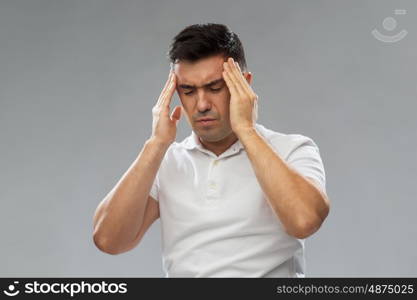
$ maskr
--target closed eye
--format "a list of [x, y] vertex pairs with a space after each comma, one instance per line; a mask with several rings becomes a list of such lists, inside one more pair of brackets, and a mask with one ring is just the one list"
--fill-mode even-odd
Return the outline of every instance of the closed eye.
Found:
[[[206, 86], [207, 89], [211, 92], [216, 93], [220, 91], [224, 87], [223, 85], [217, 88], [214, 88], [210, 86]], [[187, 91], [185, 92], [186, 91], [182, 92], [186, 95], [191, 95], [194, 91], [194, 89], [192, 89], [186, 88]]]
[[210, 88], [210, 91], [215, 92], [217, 92], [221, 90], [223, 88], [221, 87], [217, 88]]
[[[223, 87], [218, 87], [220, 88], [209, 88], [209, 91], [214, 92], [215, 92], [215, 93], [220, 91], [222, 88]], [[185, 92], [184, 93], [185, 95], [189, 95], [193, 93], [194, 92], [192, 89], [191, 91]]]

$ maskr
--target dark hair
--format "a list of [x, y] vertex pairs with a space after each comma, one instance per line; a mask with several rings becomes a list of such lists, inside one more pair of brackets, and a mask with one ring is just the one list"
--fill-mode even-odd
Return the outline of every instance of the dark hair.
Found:
[[222, 54], [226, 57], [231, 57], [238, 62], [242, 70], [245, 70], [247, 66], [243, 47], [238, 35], [230, 30], [226, 25], [211, 23], [204, 24], [196, 24], [188, 26], [185, 28], [175, 36], [168, 52], [168, 56], [172, 64], [184, 60], [193, 62], [203, 58], [215, 55]]

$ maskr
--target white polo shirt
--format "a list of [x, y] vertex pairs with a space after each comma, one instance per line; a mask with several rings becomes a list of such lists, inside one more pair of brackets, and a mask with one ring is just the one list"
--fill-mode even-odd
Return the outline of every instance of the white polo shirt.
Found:
[[[162, 238], [162, 263], [166, 277], [305, 277], [304, 240], [294, 238], [286, 233], [281, 222], [270, 206], [258, 182], [244, 147], [238, 140], [223, 153], [218, 156], [202, 146], [196, 134], [192, 130], [192, 134], [179, 143], [175, 142], [170, 145], [162, 161], [150, 193], [159, 203]], [[301, 174], [312, 178], [319, 182], [325, 193], [325, 173], [318, 147], [312, 139], [298, 134], [285, 134], [272, 131], [257, 123], [256, 129], [281, 157]]]

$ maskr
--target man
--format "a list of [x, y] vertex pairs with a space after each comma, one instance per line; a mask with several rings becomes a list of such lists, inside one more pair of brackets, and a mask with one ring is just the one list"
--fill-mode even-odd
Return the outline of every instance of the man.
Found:
[[[112, 190], [99, 205], [94, 216], [94, 241], [98, 248], [107, 253], [116, 254], [128, 251], [137, 245], [153, 222], [160, 217], [162, 232], [163, 267], [167, 277], [305, 277], [304, 239], [317, 231], [329, 213], [329, 201], [325, 192], [325, 174], [318, 148], [312, 139], [302, 135], [277, 133], [256, 123], [258, 98], [251, 87], [253, 75], [247, 70], [243, 47], [237, 35], [223, 25], [207, 23], [188, 26], [175, 37], [169, 52], [172, 67], [167, 81], [156, 104], [152, 109], [153, 117], [152, 133], [137, 158]], [[191, 135], [179, 143], [175, 141], [178, 122], [183, 110], [192, 128]], [[170, 114], [170, 102], [176, 89], [183, 105], [175, 107]]]

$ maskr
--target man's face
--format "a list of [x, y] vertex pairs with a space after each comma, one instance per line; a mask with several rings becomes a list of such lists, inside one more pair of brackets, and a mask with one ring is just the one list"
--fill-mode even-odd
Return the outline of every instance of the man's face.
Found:
[[[225, 59], [223, 55], [217, 55], [201, 59], [195, 62], [181, 61], [174, 65], [174, 71], [177, 77], [177, 91], [181, 101], [183, 109], [186, 113], [188, 121], [196, 134], [205, 141], [212, 142], [223, 140], [232, 133], [230, 122], [229, 113], [230, 94], [227, 86], [222, 76], [223, 68], [223, 63]], [[202, 118], [211, 118], [215, 120], [205, 124], [199, 121], [197, 121]]]

